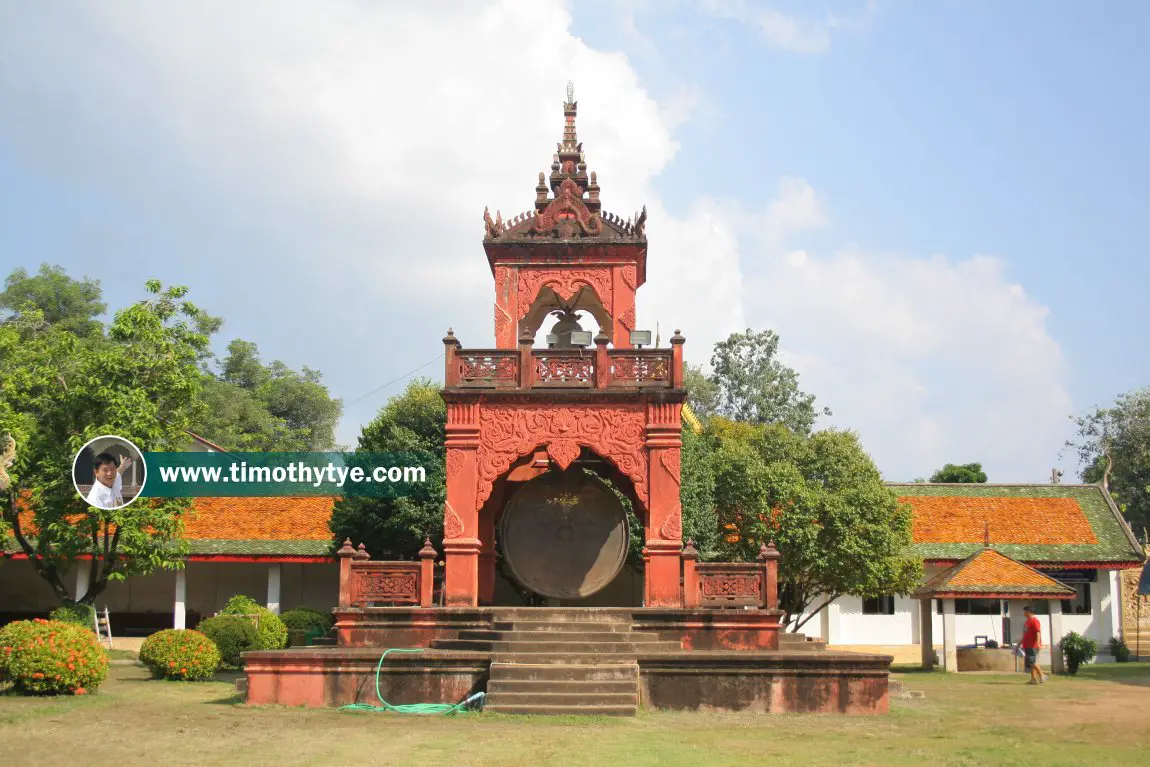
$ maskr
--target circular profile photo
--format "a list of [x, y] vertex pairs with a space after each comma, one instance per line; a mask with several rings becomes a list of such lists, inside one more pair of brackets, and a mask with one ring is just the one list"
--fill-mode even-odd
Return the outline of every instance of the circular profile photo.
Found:
[[105, 435], [96, 438], [85, 444], [75, 457], [72, 471], [74, 484], [82, 499], [89, 505], [106, 510], [119, 509], [132, 503], [142, 491], [146, 482], [146, 467], [140, 450], [130, 440], [114, 435]]

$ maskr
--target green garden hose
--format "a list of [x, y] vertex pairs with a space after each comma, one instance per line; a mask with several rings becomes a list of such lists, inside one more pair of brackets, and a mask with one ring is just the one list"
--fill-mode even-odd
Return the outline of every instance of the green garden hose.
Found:
[[384, 651], [377, 665], [375, 676], [375, 691], [381, 705], [361, 704], [350, 704], [341, 706], [339, 710], [360, 710], [380, 712], [390, 712], [425, 715], [440, 714], [452, 714], [461, 710], [465, 710], [472, 704], [477, 702], [481, 703], [485, 696], [485, 692], [478, 692], [470, 696], [460, 703], [449, 704], [426, 703], [393, 705], [384, 699], [380, 691], [380, 674], [385, 658], [392, 653], [404, 653], [423, 652], [419, 649], [401, 649], [394, 648]]

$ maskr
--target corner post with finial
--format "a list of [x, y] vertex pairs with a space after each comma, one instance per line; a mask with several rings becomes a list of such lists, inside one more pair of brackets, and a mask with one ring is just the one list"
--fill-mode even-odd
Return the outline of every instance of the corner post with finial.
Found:
[[528, 330], [523, 330], [518, 337], [519, 353], [519, 388], [524, 389], [529, 389], [533, 387], [535, 382], [535, 371], [532, 362], [532, 351], [534, 339]]
[[445, 386], [450, 387], [459, 385], [459, 368], [456, 358], [456, 354], [460, 346], [458, 339], [454, 336], [453, 329], [449, 328], [443, 340], [444, 345], [445, 367]]
[[429, 607], [433, 606], [434, 588], [434, 562], [438, 554], [431, 543], [430, 537], [425, 536], [425, 541], [423, 547], [418, 554], [420, 561], [420, 607]]
[[671, 383], [671, 388], [677, 389], [682, 387], [684, 378], [683, 367], [684, 363], [683, 352], [683, 348], [686, 339], [681, 334], [680, 330], [676, 329], [670, 340], [672, 348], [672, 359], [670, 375]]
[[778, 609], [778, 563], [781, 556], [772, 540], [770, 543], [761, 545], [758, 560], [763, 566], [763, 577], [764, 587], [763, 608], [770, 610]]
[[338, 607], [343, 608], [351, 607], [351, 565], [356, 551], [350, 539], [345, 539], [344, 543], [336, 553], [340, 563]]
[[594, 338], [595, 348], [594, 379], [595, 389], [606, 389], [610, 385], [611, 373], [610, 359], [607, 348], [610, 338], [606, 333], [601, 330]]

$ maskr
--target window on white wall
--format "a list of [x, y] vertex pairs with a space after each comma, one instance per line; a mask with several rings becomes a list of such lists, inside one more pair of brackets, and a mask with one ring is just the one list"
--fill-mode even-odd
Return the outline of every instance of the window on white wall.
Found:
[[[1002, 601], [994, 599], [955, 599], [955, 615], [1003, 615]], [[942, 599], [937, 602], [937, 614], [943, 614]]]
[[1092, 614], [1091, 597], [1091, 584], [1098, 582], [1098, 570], [1090, 570], [1058, 569], [1046, 571], [1046, 574], [1076, 591], [1075, 597], [1061, 601], [1061, 609], [1064, 614], [1075, 615], [1088, 615]]
[[1066, 600], [1062, 600], [1062, 611], [1064, 614], [1087, 615], [1091, 614], [1091, 595], [1089, 583], [1070, 583], [1069, 586], [1075, 589], [1076, 593], [1074, 598]]
[[862, 601], [862, 613], [865, 615], [895, 615], [895, 598], [892, 594], [873, 598], [864, 598]]

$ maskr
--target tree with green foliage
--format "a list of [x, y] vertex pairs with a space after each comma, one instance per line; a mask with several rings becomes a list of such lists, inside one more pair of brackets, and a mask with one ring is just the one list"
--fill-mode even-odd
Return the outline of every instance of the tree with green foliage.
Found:
[[692, 409], [702, 418], [720, 416], [729, 420], [761, 424], [783, 424], [797, 433], [810, 434], [818, 416], [832, 414], [828, 408], [815, 408], [815, 397], [800, 390], [798, 386], [798, 374], [779, 359], [779, 336], [772, 330], [756, 331], [748, 328], [745, 333], [733, 333], [725, 340], [715, 344], [711, 362], [712, 373], [706, 375], [700, 367], [688, 366], [684, 373], [684, 382]]
[[402, 395], [391, 398], [372, 421], [362, 428], [356, 452], [402, 454], [431, 458], [426, 481], [416, 486], [417, 492], [399, 498], [345, 497], [336, 500], [330, 524], [336, 544], [347, 538], [364, 544], [374, 559], [415, 559], [427, 535], [439, 549], [443, 534], [443, 512], [446, 499], [445, 441], [446, 405], [441, 396], [439, 387], [427, 378], [411, 381]]
[[[809, 435], [797, 433], [780, 424], [763, 425], [711, 418], [704, 437], [712, 452], [709, 464], [713, 471], [713, 503], [721, 536], [716, 553], [718, 559], [753, 562], [762, 544], [773, 540], [780, 552], [780, 607], [786, 611], [785, 624], [797, 632], [817, 611], [846, 594], [867, 597], [910, 592], [922, 578], [922, 562], [910, 554], [912, 513], [883, 482], [880, 474], [852, 431], [825, 430]], [[684, 466], [684, 484], [695, 481], [695, 469]]]
[[6, 279], [4, 292], [0, 292], [0, 310], [9, 318], [26, 311], [29, 306], [39, 310], [44, 322], [82, 338], [102, 335], [103, 324], [98, 319], [107, 309], [102, 300], [100, 283], [89, 279], [75, 280], [68, 276], [63, 268], [42, 263], [36, 275], [30, 275], [22, 268], [14, 270]]
[[[185, 287], [164, 288], [157, 280], [147, 282], [149, 298], [117, 312], [106, 332], [78, 337], [71, 323], [53, 324], [33, 301], [22, 305], [0, 324], [0, 378], [5, 386], [0, 402], [0, 436], [10, 435], [17, 447], [2, 513], [18, 546], [62, 602], [91, 603], [113, 579], [179, 566], [180, 513], [190, 505], [186, 499], [140, 499], [120, 509], [103, 510], [88, 506], [77, 494], [72, 482], [72, 462], [79, 449], [94, 436], [113, 433], [127, 438], [144, 451], [178, 450], [185, 443], [187, 427], [196, 419], [202, 376], [196, 364], [209, 339], [200, 332], [201, 311], [187, 300]], [[64, 576], [75, 566], [89, 567], [88, 593], [74, 594]]]
[[719, 526], [715, 503], [717, 466], [716, 462], [713, 436], [707, 433], [696, 433], [691, 429], [684, 429], [681, 453], [681, 477], [680, 492], [683, 540], [693, 540], [702, 560], [714, 559], [718, 554], [721, 542]]
[[948, 463], [932, 475], [929, 481], [933, 483], [987, 483], [987, 474], [983, 471], [980, 463], [974, 463], [959, 465]]
[[1084, 482], [1101, 483], [1107, 488], [1137, 535], [1145, 539], [1145, 529], [1150, 526], [1150, 387], [1121, 394], [1111, 407], [1099, 407], [1074, 419], [1077, 429], [1075, 438], [1067, 442], [1067, 446], [1076, 450], [1081, 467], [1081, 477]]
[[718, 412], [719, 406], [720, 389], [717, 380], [706, 374], [701, 365], [693, 365], [689, 363], [684, 363], [684, 387], [688, 393], [688, 404], [699, 418], [705, 420]]
[[278, 360], [266, 365], [260, 359], [257, 344], [237, 339], [230, 343], [220, 371], [207, 373], [202, 395], [206, 405], [203, 417], [193, 430], [230, 450], [241, 451], [324, 451], [336, 449], [335, 431], [342, 413], [342, 401], [331, 397], [319, 371], [304, 366], [300, 373]]
[[[190, 430], [234, 451], [322, 451], [335, 449], [335, 430], [342, 413], [342, 405], [321, 382], [321, 373], [305, 366], [298, 373], [279, 361], [263, 364], [255, 343], [236, 339], [230, 343], [218, 372], [211, 369], [215, 358], [207, 344], [196, 352], [203, 377], [200, 396], [204, 406]], [[106, 310], [99, 281], [71, 278], [62, 267], [43, 264], [35, 276], [18, 268], [7, 277], [4, 291], [0, 293], [0, 318], [14, 319], [19, 308], [30, 306], [40, 310], [44, 323], [86, 339], [102, 340], [105, 329], [99, 318]], [[194, 319], [193, 325], [201, 335], [211, 337], [221, 329], [224, 320], [201, 311]]]

